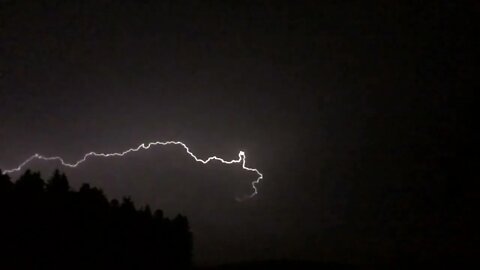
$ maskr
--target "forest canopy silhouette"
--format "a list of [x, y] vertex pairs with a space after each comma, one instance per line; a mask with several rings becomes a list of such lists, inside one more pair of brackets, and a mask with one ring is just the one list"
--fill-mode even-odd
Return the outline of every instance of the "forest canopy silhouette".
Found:
[[0, 269], [36, 269], [40, 268], [59, 269], [85, 269], [89, 267], [104, 267], [108, 269], [140, 269], [153, 266], [157, 268], [187, 268], [191, 266], [192, 258], [192, 237], [187, 218], [179, 215], [172, 219], [164, 217], [161, 210], [152, 211], [148, 205], [137, 209], [133, 201], [126, 196], [121, 202], [115, 199], [109, 201], [101, 189], [83, 183], [78, 191], [72, 190], [66, 176], [57, 170], [46, 182], [39, 173], [28, 170], [15, 181], [11, 181], [10, 177], [0, 171], [0, 235], [2, 250], [0, 254]]

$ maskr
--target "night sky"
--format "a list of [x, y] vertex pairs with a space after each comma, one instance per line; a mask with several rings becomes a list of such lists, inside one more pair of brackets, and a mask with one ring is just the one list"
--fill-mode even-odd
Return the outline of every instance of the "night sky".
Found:
[[201, 264], [273, 259], [333, 261], [352, 263], [389, 262], [405, 259], [431, 261], [437, 258], [468, 259], [478, 255], [478, 233], [473, 234], [473, 202], [478, 200], [478, 184], [474, 184], [474, 168], [478, 161], [469, 140], [473, 138], [468, 127], [476, 121], [468, 111], [473, 106], [474, 66], [478, 66], [478, 27], [475, 22], [480, 6], [475, 3], [461, 6], [451, 1], [433, 1], [429, 3], [379, 1], [368, 5], [359, 1], [311, 1], [307, 2], [265, 1], [4, 1], [0, 5], [0, 169], [11, 169], [35, 153], [63, 156], [67, 161], [76, 161], [89, 151], [118, 152], [145, 142], [172, 140], [184, 142], [201, 159], [213, 155], [234, 160], [241, 149], [246, 152], [248, 166], [259, 169], [264, 175], [257, 197], [240, 203], [235, 198], [252, 193], [251, 184], [257, 174], [242, 170], [240, 165], [198, 164], [178, 146], [157, 147], [120, 158], [107, 159], [93, 158], [75, 169], [64, 168], [55, 162], [32, 161], [29, 167], [48, 176], [59, 166], [67, 175], [75, 188], [85, 181], [102, 188], [110, 198], [130, 195], [139, 206], [146, 204], [165, 210], [167, 215], [185, 214], [189, 219], [195, 240], [194, 260]]

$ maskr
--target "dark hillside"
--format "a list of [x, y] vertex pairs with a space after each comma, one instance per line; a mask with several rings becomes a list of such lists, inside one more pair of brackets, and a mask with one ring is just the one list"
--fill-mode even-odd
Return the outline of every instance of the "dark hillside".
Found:
[[103, 267], [107, 269], [140, 269], [153, 266], [157, 268], [187, 268], [191, 266], [192, 252], [192, 237], [186, 217], [179, 215], [173, 219], [164, 218], [162, 210], [151, 211], [148, 206], [138, 210], [131, 199], [125, 198], [120, 202], [116, 200], [108, 201], [101, 189], [85, 184], [77, 191], [72, 191], [65, 175], [57, 171], [46, 183], [39, 174], [27, 171], [16, 181], [12, 183], [8, 175], [0, 174], [0, 244], [2, 248], [0, 255], [0, 269], [36, 269], [40, 268], [57, 269], [83, 269]]

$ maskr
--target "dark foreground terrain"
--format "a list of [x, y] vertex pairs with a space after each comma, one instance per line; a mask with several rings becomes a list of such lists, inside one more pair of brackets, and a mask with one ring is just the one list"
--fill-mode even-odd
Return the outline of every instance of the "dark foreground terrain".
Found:
[[[372, 269], [376, 270], [385, 269], [454, 269], [460, 266], [466, 266], [470, 263], [457, 261], [457, 262], [450, 261], [442, 262], [421, 262], [423, 263], [406, 261], [400, 262], [385, 263], [377, 264], [368, 264], [360, 265], [336, 263], [332, 262], [330, 263], [310, 261], [280, 260], [273, 260], [271, 261], [264, 261], [246, 262], [227, 264], [210, 267], [198, 267], [199, 270], [247, 270], [281, 269], [294, 270], [298, 269], [333, 270], [340, 270], [357, 269], [361, 270]], [[443, 260], [439, 257], [439, 261]]]
[[116, 200], [108, 201], [100, 189], [85, 184], [77, 191], [72, 191], [65, 175], [56, 171], [48, 181], [44, 181], [39, 173], [26, 172], [17, 181], [12, 182], [8, 175], [3, 175], [0, 171], [0, 269], [167, 269], [190, 268], [192, 259], [192, 238], [187, 219], [180, 215], [173, 219], [165, 218], [161, 210], [156, 210], [153, 214], [148, 206], [138, 210], [129, 198], [125, 198], [120, 202]]

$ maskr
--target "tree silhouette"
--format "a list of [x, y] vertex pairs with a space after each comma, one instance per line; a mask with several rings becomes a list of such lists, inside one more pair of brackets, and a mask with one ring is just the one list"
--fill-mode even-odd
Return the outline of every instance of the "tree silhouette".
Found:
[[71, 190], [67, 177], [57, 169], [46, 183], [37, 172], [27, 171], [14, 183], [8, 175], [0, 174], [0, 244], [2, 248], [0, 254], [0, 269], [85, 269], [89, 268], [144, 269], [148, 268], [183, 269], [191, 267], [192, 256], [192, 238], [187, 218], [179, 215], [172, 220], [164, 217], [161, 210], [152, 211], [148, 205], [138, 210], [132, 200], [126, 196], [121, 203], [115, 199], [109, 202], [102, 190], [86, 184], [82, 185], [78, 191]]
[[47, 191], [50, 192], [58, 194], [67, 194], [67, 193], [70, 189], [70, 187], [67, 178], [64, 174], [60, 173], [58, 169], [57, 168], [54, 172], [54, 173], [50, 179], [48, 181], [46, 187]]
[[15, 190], [20, 193], [30, 195], [34, 195], [39, 196], [43, 193], [45, 185], [45, 183], [38, 172], [33, 173], [29, 170], [28, 170], [16, 181], [15, 186]]
[[13, 187], [13, 183], [10, 181], [10, 177], [6, 174], [3, 174], [1, 170], [0, 171], [0, 196], [5, 195], [10, 193]]

